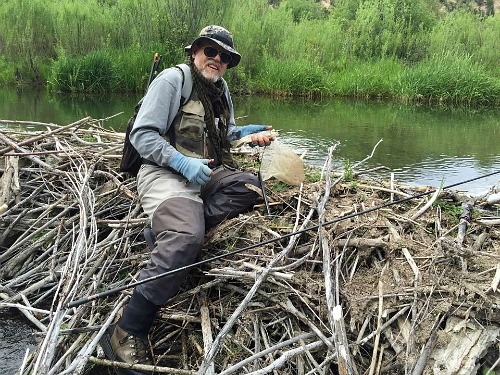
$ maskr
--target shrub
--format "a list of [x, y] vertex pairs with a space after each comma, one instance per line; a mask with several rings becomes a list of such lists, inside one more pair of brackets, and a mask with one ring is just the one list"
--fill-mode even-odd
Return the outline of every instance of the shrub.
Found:
[[483, 69], [468, 56], [457, 57], [450, 54], [433, 57], [425, 60], [410, 69], [406, 70], [401, 79], [402, 85], [402, 93], [410, 98], [416, 99], [423, 98], [428, 101], [435, 102], [460, 103], [468, 104], [473, 103], [485, 105], [491, 105], [499, 102], [500, 94], [500, 85], [498, 81], [485, 73]]
[[295, 59], [283, 64], [282, 60], [267, 55], [259, 64], [259, 69], [256, 80], [259, 87], [278, 96], [300, 96], [317, 97], [325, 93], [324, 80], [325, 73], [321, 67], [314, 63], [301, 59], [302, 60]]
[[110, 56], [104, 51], [98, 51], [82, 57], [75, 57], [71, 58], [63, 55], [60, 59], [55, 62], [52, 69], [51, 77], [49, 81], [51, 88], [56, 91], [65, 92], [71, 92], [92, 93], [112, 91], [115, 76], [113, 68], [113, 62]]

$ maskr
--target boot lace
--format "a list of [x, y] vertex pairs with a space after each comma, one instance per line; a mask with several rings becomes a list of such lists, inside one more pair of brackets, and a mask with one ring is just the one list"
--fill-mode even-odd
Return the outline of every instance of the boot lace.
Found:
[[134, 363], [151, 364], [151, 360], [148, 354], [147, 346], [143, 340], [138, 337], [132, 335], [128, 335], [123, 338], [119, 343], [123, 345], [127, 343], [130, 348], [134, 349], [130, 354]]

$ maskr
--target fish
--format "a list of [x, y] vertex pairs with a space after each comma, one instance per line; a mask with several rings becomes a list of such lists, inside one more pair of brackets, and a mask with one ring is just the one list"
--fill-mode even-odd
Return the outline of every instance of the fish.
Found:
[[278, 132], [275, 130], [266, 130], [259, 132], [250, 134], [237, 140], [230, 142], [232, 148], [236, 148], [241, 146], [245, 144], [251, 144], [252, 142], [252, 136], [260, 135], [265, 136], [277, 138]]

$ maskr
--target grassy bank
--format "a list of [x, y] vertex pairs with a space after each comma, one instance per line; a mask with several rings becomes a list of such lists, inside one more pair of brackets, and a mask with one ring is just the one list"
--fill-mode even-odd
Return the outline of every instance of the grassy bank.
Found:
[[272, 6], [265, 0], [235, 0], [227, 2], [220, 0], [181, 2], [170, 0], [164, 2], [125, 0], [90, 0], [76, 4], [67, 0], [57, 0], [48, 4], [41, 0], [18, 1], [8, 0], [0, 8], [0, 13], [7, 21], [0, 25], [0, 49], [3, 57], [0, 61], [0, 85], [47, 85], [50, 90], [66, 92], [119, 92], [143, 91], [154, 51], [159, 51], [164, 57], [164, 67], [184, 61], [183, 47], [191, 42], [203, 25], [216, 22], [225, 26], [233, 32], [237, 49], [244, 55], [239, 67], [228, 72], [227, 78], [234, 90], [242, 93], [255, 92], [280, 96], [296, 96], [317, 97], [340, 96], [365, 98], [384, 97], [407, 101], [459, 103], [481, 105], [500, 104], [500, 50], [499, 46], [500, 20], [488, 8], [480, 10], [472, 3], [450, 11], [435, 1], [425, 0], [411, 1], [382, 0], [370, 1], [348, 0], [327, 8], [312, 0], [290, 0], [274, 1]]

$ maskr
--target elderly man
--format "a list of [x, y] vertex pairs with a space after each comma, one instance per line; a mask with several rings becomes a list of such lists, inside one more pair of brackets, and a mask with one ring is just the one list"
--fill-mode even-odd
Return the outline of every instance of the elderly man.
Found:
[[[242, 56], [234, 49], [232, 34], [222, 27], [214, 25], [204, 28], [190, 46], [185, 47], [189, 57], [187, 63], [189, 77], [176, 66], [165, 70], [157, 76], [148, 89], [130, 135], [131, 142], [144, 160], [137, 176], [137, 186], [142, 207], [151, 220], [151, 224], [157, 240], [149, 261], [140, 274], [139, 279], [149, 278], [194, 263], [202, 248], [206, 226], [205, 219], [204, 202], [200, 196], [201, 187], [214, 176], [214, 168], [222, 166], [235, 167], [229, 150], [231, 141], [250, 135], [254, 144], [262, 146], [269, 145], [274, 138], [255, 133], [272, 128], [264, 125], [250, 125], [239, 127], [235, 125], [233, 105], [228, 87], [223, 77], [227, 69], [237, 66]], [[118, 322], [110, 327], [101, 344], [108, 358], [129, 363], [151, 364], [148, 347], [148, 334], [159, 308], [177, 293], [188, 271], [184, 271], [142, 284], [136, 287]], [[181, 94], [186, 78], [192, 79], [192, 90], [188, 100], [183, 104]], [[148, 374], [140, 371], [117, 369], [120, 374]]]

